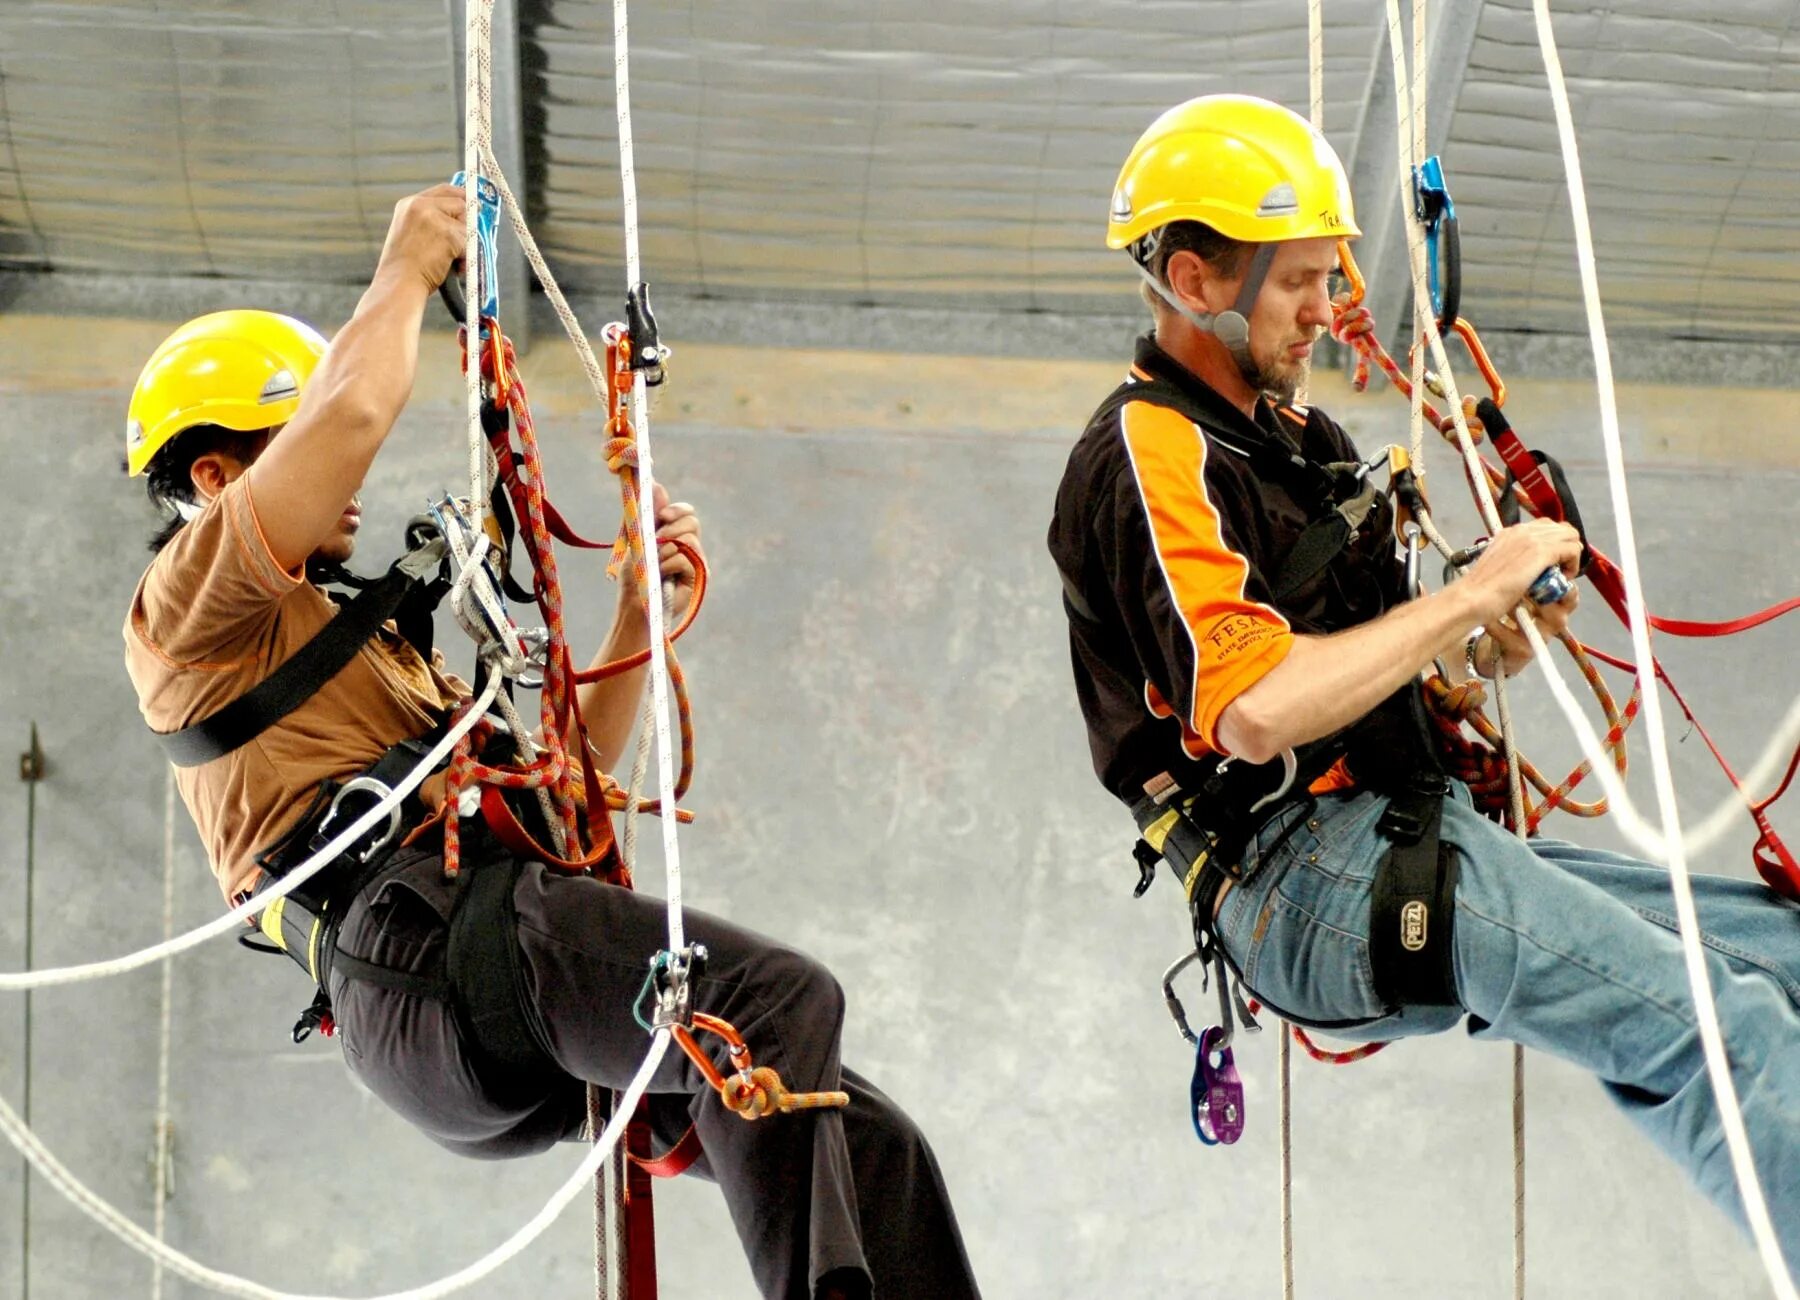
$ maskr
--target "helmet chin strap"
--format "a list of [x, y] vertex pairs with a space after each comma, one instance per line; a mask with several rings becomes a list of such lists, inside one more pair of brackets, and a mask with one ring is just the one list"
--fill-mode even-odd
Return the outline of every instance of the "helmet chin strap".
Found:
[[1142, 262], [1133, 261], [1144, 281], [1172, 308], [1202, 332], [1211, 333], [1223, 343], [1241, 370], [1248, 374], [1254, 371], [1249, 348], [1249, 319], [1275, 254], [1276, 246], [1270, 242], [1257, 246], [1232, 309], [1218, 314], [1200, 314], [1180, 300], [1169, 286], [1154, 276]]

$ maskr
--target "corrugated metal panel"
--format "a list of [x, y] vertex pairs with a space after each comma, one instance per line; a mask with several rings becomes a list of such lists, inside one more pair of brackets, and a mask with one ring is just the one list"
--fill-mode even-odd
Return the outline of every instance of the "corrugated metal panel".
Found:
[[[1626, 14], [1610, 8], [1556, 15], [1555, 26], [1575, 115], [1608, 326], [1656, 335], [1767, 339], [1800, 337], [1790, 305], [1800, 280], [1796, 174], [1800, 172], [1800, 6], [1789, 0], [1735, 0], [1705, 7], [1645, 1]], [[1485, 327], [1578, 331], [1585, 329], [1560, 154], [1528, 0], [1488, 0], [1444, 155], [1463, 228], [1465, 311]]]
[[[813, 0], [803, 5], [697, 0], [634, 9], [632, 33], [634, 114], [646, 275], [715, 294], [799, 294], [836, 299], [907, 303], [936, 296], [1057, 307], [1129, 300], [1131, 279], [1100, 243], [1111, 185], [1129, 144], [1157, 113], [1182, 97], [1224, 89], [1250, 90], [1306, 107], [1306, 9], [1292, 0], [1106, 0], [950, 6]], [[551, 0], [525, 41], [543, 107], [539, 235], [584, 288], [611, 291], [620, 275], [610, 10], [586, 0]], [[1375, 2], [1327, 3], [1327, 123], [1339, 148], [1348, 149], [1375, 35]]]
[[346, 280], [368, 275], [399, 194], [458, 165], [444, 0], [385, 0], [377, 7], [346, 0], [181, 0], [177, 3], [44, 3], [7, 0], [0, 19], [0, 261], [148, 275], [201, 274], [308, 280]]
[[[1157, 111], [1191, 93], [1247, 89], [1303, 108], [1306, 98], [1305, 8], [1296, 0], [1001, 0], [955, 5], [901, 0], [666, 0], [633, 7], [634, 88], [646, 274], [656, 283], [718, 294], [893, 303], [951, 302], [1065, 309], [1128, 306], [1132, 280], [1099, 243], [1105, 201], [1124, 149]], [[444, 0], [138, 0], [10, 0], [0, 7], [0, 262], [151, 276], [203, 274], [351, 283], [368, 274], [394, 198], [458, 165]], [[1637, 0], [1626, 13], [1598, 5], [1556, 16], [1581, 134], [1610, 324], [1660, 335], [1771, 339], [1800, 333], [1787, 307], [1800, 280], [1795, 174], [1800, 170], [1800, 0], [1727, 0], [1702, 12], [1676, 0]], [[1444, 155], [1463, 223], [1470, 312], [1484, 328], [1582, 328], [1562, 173], [1527, 0], [1487, 0]], [[598, 0], [522, 0], [530, 197], [538, 235], [575, 289], [615, 296], [622, 271], [612, 87], [611, 6]], [[1380, 0], [1327, 0], [1327, 131], [1347, 156], [1383, 14]], [[1386, 104], [1370, 120], [1389, 132]]]

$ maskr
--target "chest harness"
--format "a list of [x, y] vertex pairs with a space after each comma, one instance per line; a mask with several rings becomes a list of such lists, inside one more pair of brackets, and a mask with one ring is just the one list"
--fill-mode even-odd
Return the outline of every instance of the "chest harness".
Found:
[[[1220, 755], [1179, 763], [1144, 782], [1144, 794], [1130, 805], [1141, 836], [1134, 847], [1140, 897], [1154, 881], [1158, 863], [1165, 864], [1185, 890], [1196, 946], [1164, 975], [1164, 994], [1179, 1027], [1198, 1052], [1192, 1097], [1196, 1131], [1205, 1142], [1234, 1142], [1242, 1129], [1242, 1093], [1230, 1052], [1234, 1023], [1258, 1029], [1237, 976], [1213, 931], [1213, 911], [1226, 885], [1242, 880], [1251, 846], [1265, 827], [1285, 816], [1285, 825], [1262, 855], [1273, 853], [1304, 822], [1315, 803], [1310, 787], [1342, 761], [1360, 786], [1389, 796], [1378, 830], [1390, 842], [1375, 877], [1370, 939], [1375, 987], [1388, 1007], [1457, 1005], [1451, 960], [1456, 861], [1439, 840], [1442, 807], [1448, 786], [1418, 688], [1409, 683], [1351, 725], [1259, 765]], [[1335, 566], [1366, 557], [1393, 526], [1394, 510], [1373, 483], [1371, 464], [1316, 461], [1285, 446], [1271, 433], [1257, 439], [1217, 429], [1217, 419], [1175, 385], [1157, 379], [1125, 383], [1102, 404], [1099, 419], [1135, 400], [1171, 408], [1194, 423], [1208, 439], [1248, 458], [1260, 481], [1283, 488], [1307, 516], [1305, 524], [1275, 564], [1268, 587], [1292, 624], [1309, 632], [1336, 630], [1294, 613], [1300, 598]], [[1217, 984], [1221, 1023], [1197, 1038], [1187, 1024], [1171, 981], [1184, 966], [1197, 961]], [[1419, 484], [1404, 457], [1390, 454], [1391, 492], [1404, 505], [1417, 498]], [[1065, 603], [1072, 617], [1098, 623], [1076, 582], [1065, 573]], [[1419, 547], [1409, 534], [1405, 592], [1416, 591]], [[1310, 1022], [1271, 1006], [1284, 1019], [1322, 1029], [1344, 1029], [1361, 1022]]]
[[[308, 880], [264, 909], [258, 923], [266, 944], [245, 934], [239, 941], [254, 950], [286, 953], [314, 985], [313, 999], [293, 1027], [293, 1040], [302, 1043], [315, 1028], [330, 1036], [335, 1028], [329, 992], [332, 972], [452, 1004], [479, 1058], [496, 1077], [551, 1067], [522, 996], [510, 899], [520, 863], [515, 854], [495, 854], [493, 867], [460, 874], [443, 965], [423, 973], [391, 969], [338, 950], [337, 935], [349, 905], [359, 894], [417, 858], [417, 852], [398, 852], [403, 831], [426, 815], [415, 793]], [[299, 708], [348, 665], [392, 621], [400, 636], [427, 662], [432, 652], [434, 611], [452, 587], [450, 557], [467, 552], [470, 528], [459, 502], [446, 498], [406, 528], [407, 552], [378, 579], [362, 579], [335, 565], [310, 565], [308, 577], [320, 586], [350, 588], [351, 596], [328, 592], [341, 607], [325, 626], [258, 685], [198, 722], [171, 733], [157, 733], [171, 764], [195, 767], [236, 751]], [[278, 879], [327, 844], [341, 827], [387, 797], [441, 739], [446, 719], [429, 731], [391, 746], [373, 765], [345, 781], [324, 783], [292, 830], [257, 856], [266, 881]], [[504, 612], [503, 594], [524, 596], [495, 565], [475, 567], [476, 607]], [[512, 531], [504, 499], [495, 494], [496, 527], [504, 537]]]

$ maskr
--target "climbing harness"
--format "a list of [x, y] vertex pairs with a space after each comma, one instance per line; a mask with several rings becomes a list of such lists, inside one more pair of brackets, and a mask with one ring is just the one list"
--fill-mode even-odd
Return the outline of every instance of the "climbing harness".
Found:
[[422, 656], [430, 655], [429, 629], [431, 610], [450, 585], [443, 577], [445, 547], [441, 537], [423, 537], [378, 580], [367, 584], [314, 637], [254, 688], [203, 719], [173, 733], [157, 733], [169, 761], [179, 767], [195, 767], [236, 750], [300, 706], [347, 665], [389, 619], [423, 641]]

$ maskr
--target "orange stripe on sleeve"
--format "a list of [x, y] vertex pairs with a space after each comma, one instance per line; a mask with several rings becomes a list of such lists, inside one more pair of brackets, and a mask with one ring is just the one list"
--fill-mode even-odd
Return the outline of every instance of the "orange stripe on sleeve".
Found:
[[1220, 749], [1215, 735], [1218, 718], [1230, 702], [1284, 659], [1292, 646], [1291, 626], [1278, 611], [1245, 595], [1248, 562], [1226, 539], [1222, 520], [1204, 485], [1208, 443], [1195, 425], [1176, 411], [1147, 402], [1128, 402], [1120, 412], [1121, 430], [1149, 525], [1156, 557], [1181, 626], [1173, 637], [1175, 654], [1185, 653], [1188, 662], [1169, 665], [1177, 674], [1176, 689], [1188, 684], [1190, 697], [1183, 703], [1184, 744], [1194, 756]]

